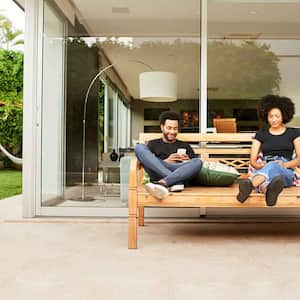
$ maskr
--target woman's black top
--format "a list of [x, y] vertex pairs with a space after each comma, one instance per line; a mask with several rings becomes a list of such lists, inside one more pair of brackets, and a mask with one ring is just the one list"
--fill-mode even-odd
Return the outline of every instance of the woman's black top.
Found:
[[282, 156], [291, 161], [293, 155], [294, 147], [293, 143], [296, 138], [300, 136], [300, 130], [296, 128], [286, 128], [285, 132], [279, 135], [274, 135], [269, 132], [269, 128], [265, 128], [258, 131], [255, 136], [254, 139], [258, 140], [261, 144], [261, 150], [264, 156]]

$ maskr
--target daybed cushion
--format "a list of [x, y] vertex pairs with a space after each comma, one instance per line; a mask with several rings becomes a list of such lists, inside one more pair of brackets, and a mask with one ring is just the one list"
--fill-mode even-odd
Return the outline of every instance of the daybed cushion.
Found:
[[[231, 167], [219, 162], [213, 162], [208, 161], [203, 163], [203, 165], [199, 173], [193, 182], [197, 185], [210, 186], [227, 186], [232, 184], [240, 174], [235, 168]], [[149, 175], [144, 170], [144, 175], [142, 180], [142, 184], [145, 184], [151, 181], [150, 180]]]
[[233, 183], [240, 175], [240, 174], [234, 167], [228, 166], [222, 163], [218, 162], [211, 161], [208, 161], [204, 162], [202, 167], [196, 179], [197, 184], [207, 186], [227, 186], [233, 184]]

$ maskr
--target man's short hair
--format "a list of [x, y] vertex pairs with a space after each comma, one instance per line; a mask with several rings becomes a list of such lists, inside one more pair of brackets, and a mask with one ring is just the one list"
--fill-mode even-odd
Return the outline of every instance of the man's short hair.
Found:
[[166, 112], [162, 112], [159, 118], [160, 122], [160, 125], [164, 125], [166, 120], [177, 120], [179, 124], [180, 118], [179, 114], [173, 111], [164, 111]]

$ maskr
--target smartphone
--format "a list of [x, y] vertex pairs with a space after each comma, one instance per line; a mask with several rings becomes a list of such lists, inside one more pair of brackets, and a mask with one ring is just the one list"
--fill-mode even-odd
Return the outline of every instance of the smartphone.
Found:
[[186, 149], [184, 148], [178, 148], [177, 150], [177, 154], [182, 155], [186, 154]]

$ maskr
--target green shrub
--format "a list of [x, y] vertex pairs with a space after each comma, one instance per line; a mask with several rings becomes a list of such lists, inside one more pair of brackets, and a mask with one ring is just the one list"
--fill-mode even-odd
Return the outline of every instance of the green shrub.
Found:
[[0, 49], [0, 143], [7, 148], [7, 150], [15, 154], [19, 154], [21, 150], [22, 140], [22, 103], [23, 93], [22, 95], [23, 87], [23, 53], [16, 51]]
[[0, 49], [0, 91], [3, 93], [15, 92], [18, 93], [22, 92], [23, 88], [23, 53], [16, 51]]
[[11, 151], [16, 154], [20, 151], [22, 140], [22, 105], [19, 104], [21, 103], [8, 101], [0, 106], [0, 142], [5, 146]]

